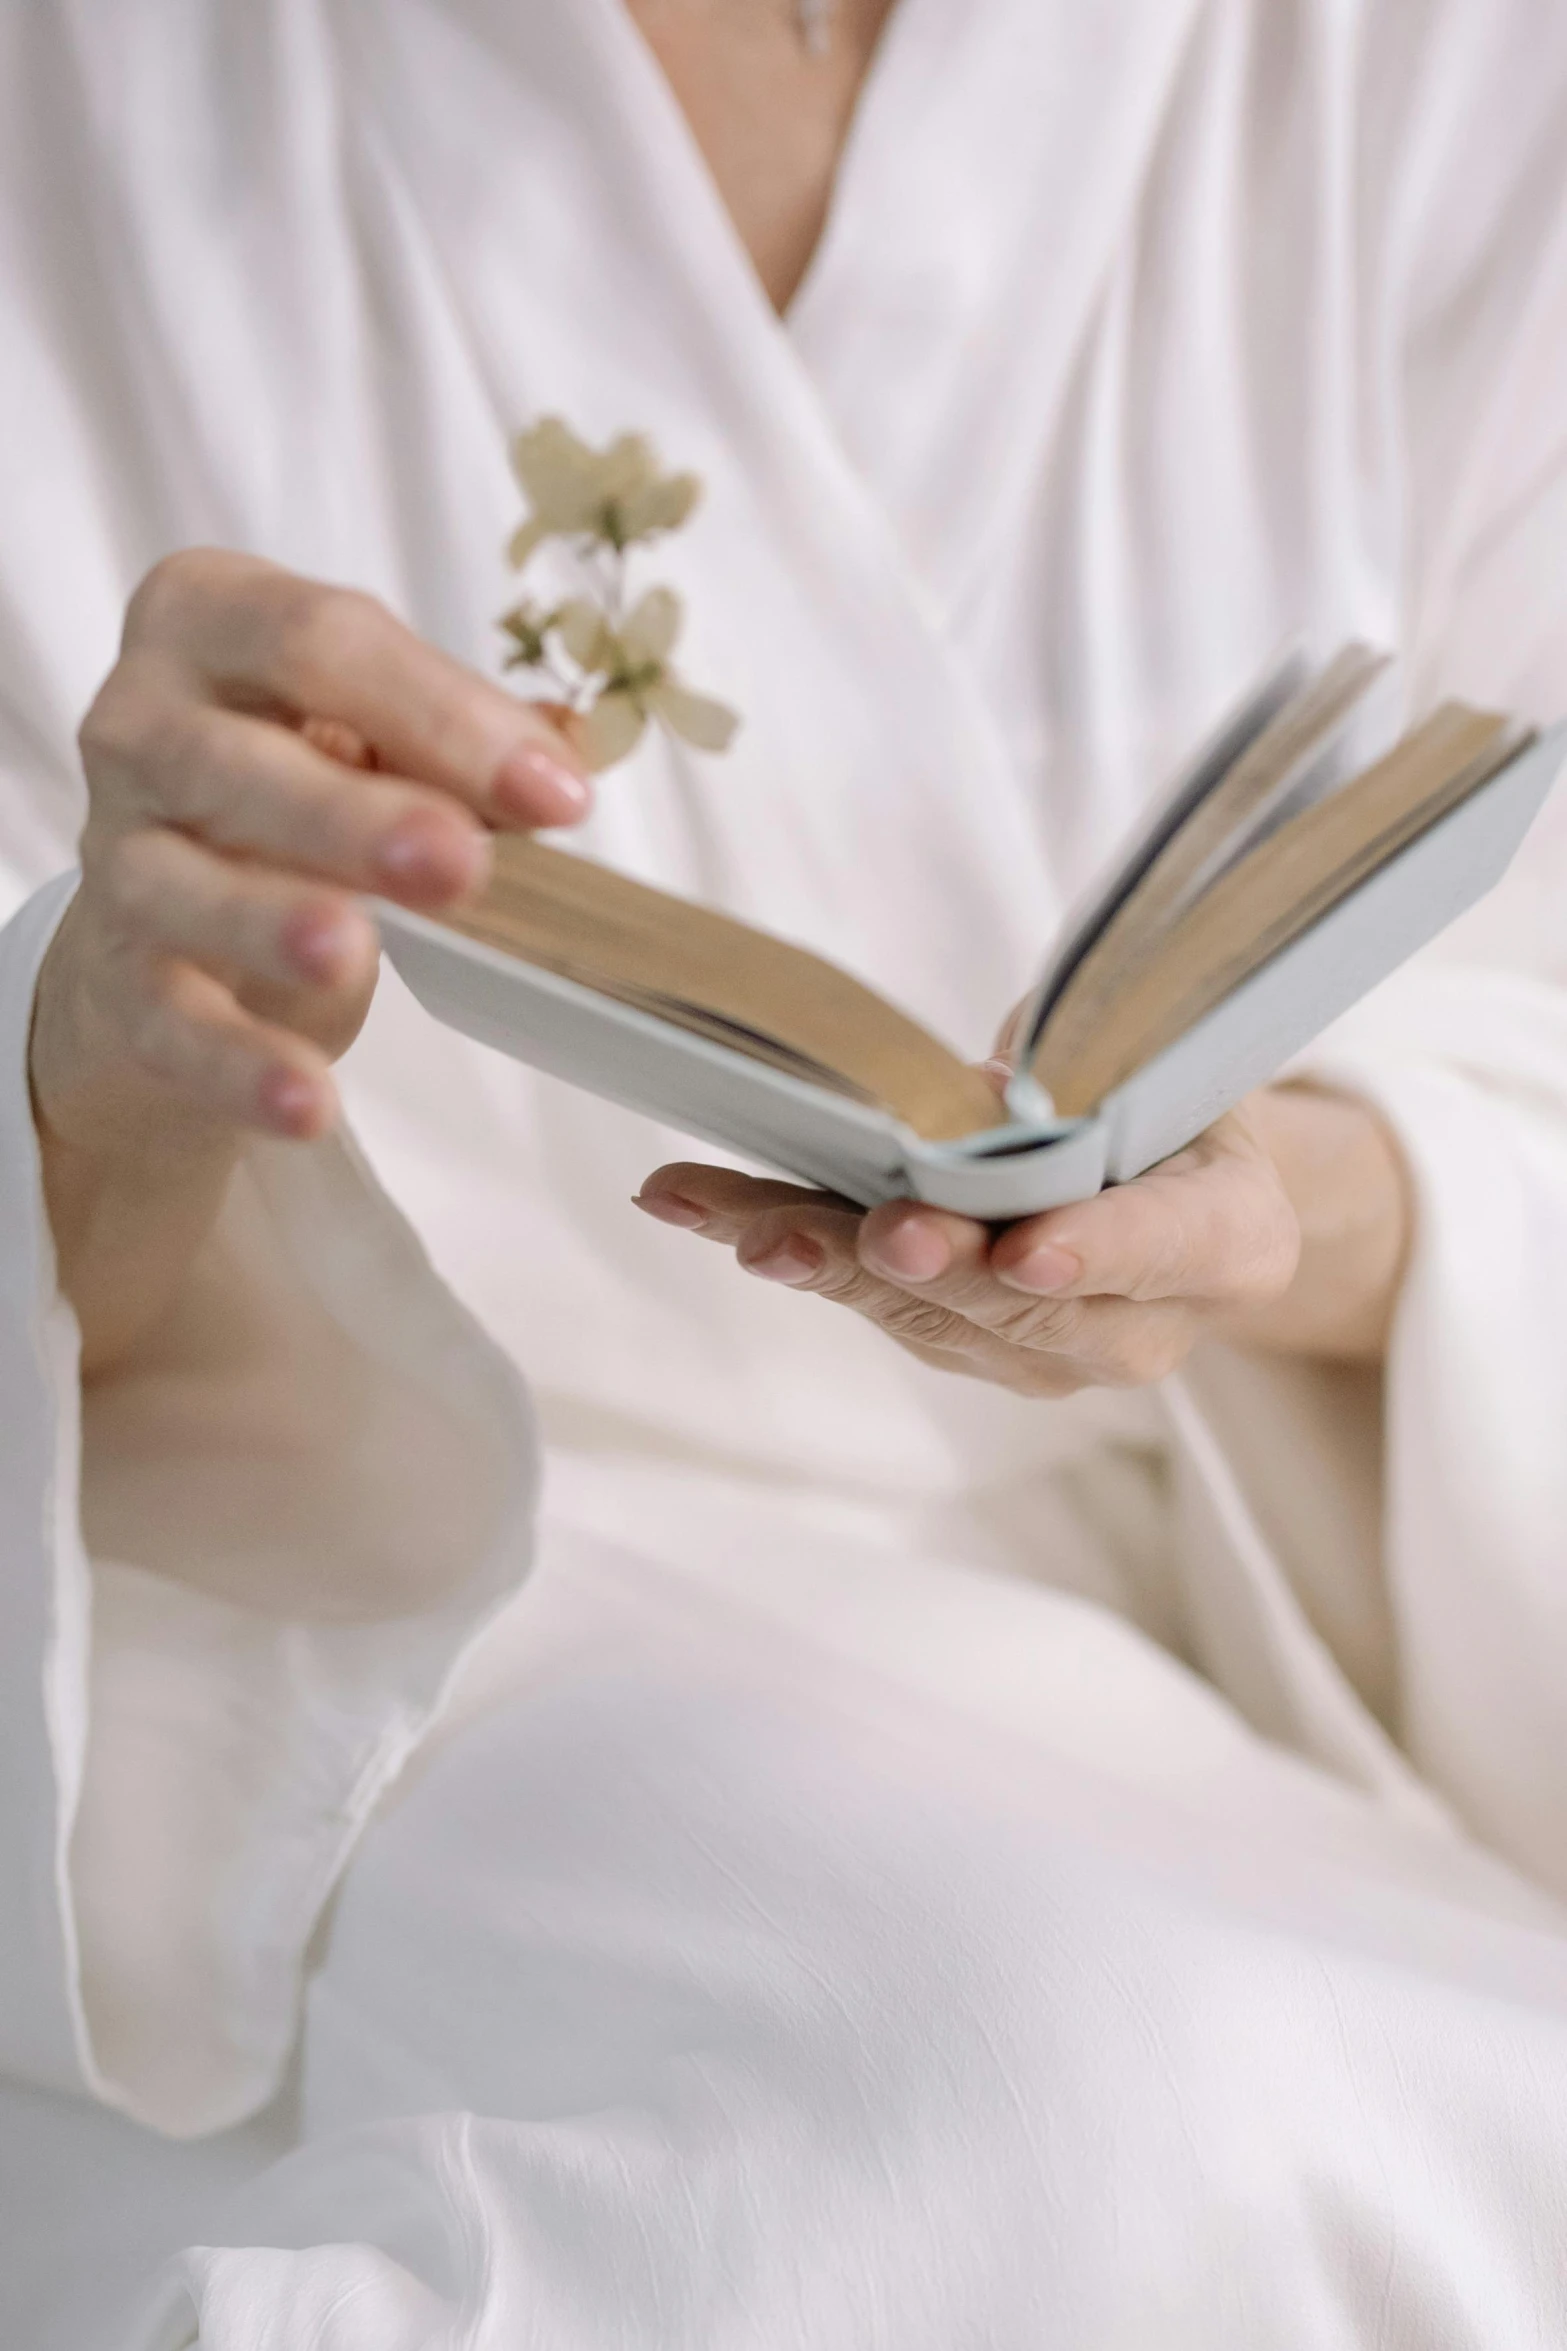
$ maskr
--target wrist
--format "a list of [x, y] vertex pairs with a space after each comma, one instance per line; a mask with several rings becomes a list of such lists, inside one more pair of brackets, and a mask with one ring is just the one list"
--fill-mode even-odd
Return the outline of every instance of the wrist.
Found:
[[1303, 1080], [1264, 1089], [1247, 1106], [1255, 1131], [1270, 1154], [1300, 1226], [1301, 1248], [1298, 1269], [1289, 1289], [1273, 1304], [1228, 1321], [1218, 1334], [1236, 1344], [1330, 1361], [1376, 1363], [1384, 1359], [1412, 1238], [1414, 1206], [1411, 1178], [1396, 1137], [1375, 1108], [1363, 1099]]
[[29, 1040], [28, 1077], [45, 1207], [52, 1235], [59, 1288], [75, 1310], [81, 1333], [84, 1378], [118, 1365], [167, 1306], [221, 1207], [238, 1155], [239, 1137], [232, 1125], [186, 1109], [104, 1043], [96, 1043], [88, 994], [79, 980], [62, 927], [39, 970]]

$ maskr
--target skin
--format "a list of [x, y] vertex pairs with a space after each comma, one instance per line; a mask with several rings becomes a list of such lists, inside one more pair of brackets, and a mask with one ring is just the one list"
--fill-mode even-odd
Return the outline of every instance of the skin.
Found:
[[825, 226], [839, 157], [892, 0], [837, 0], [827, 55], [813, 56], [801, 40], [792, 0], [625, 0], [666, 75], [768, 297], [782, 313], [799, 287]]
[[449, 906], [484, 880], [491, 829], [575, 821], [589, 797], [573, 747], [546, 718], [418, 640], [370, 597], [308, 582], [247, 557], [193, 550], [160, 563], [131, 600], [119, 659], [80, 730], [90, 807], [81, 845], [82, 885], [40, 968], [29, 1055], [34, 1109], [61, 1281], [80, 1318], [86, 1378], [118, 1367], [168, 1308], [218, 1211], [245, 1131], [306, 1139], [326, 1131], [338, 1113], [330, 1065], [359, 1032], [376, 980], [375, 927], [355, 894], [371, 890], [423, 911]]
[[1160, 1168], [1094, 1199], [998, 1229], [905, 1201], [862, 1213], [827, 1195], [693, 1163], [674, 1163], [651, 1176], [637, 1204], [653, 1217], [733, 1248], [740, 1266], [759, 1278], [814, 1292], [869, 1319], [918, 1359], [1028, 1395], [1056, 1399], [1085, 1386], [1131, 1386], [1163, 1379], [1202, 1338], [1337, 1361], [1380, 1361], [1398, 1288], [1408, 1224], [1402, 1168], [1391, 1139], [1358, 1101], [1312, 1090], [1276, 1088], [1256, 1095]]
[[[121, 652], [80, 733], [89, 796], [81, 889], [40, 970], [29, 1064], [46, 1193], [63, 1287], [81, 1322], [85, 1378], [121, 1369], [169, 1311], [214, 1220], [246, 1133], [314, 1138], [338, 1115], [330, 1065], [359, 1032], [375, 982], [376, 942], [360, 891], [433, 912], [482, 886], [491, 829], [571, 822], [587, 809], [587, 786], [569, 735], [492, 683], [421, 643], [370, 598], [300, 579], [252, 559], [197, 549], [156, 566], [129, 606]], [[862, 1216], [822, 1196], [690, 1164], [658, 1171], [640, 1201], [650, 1214], [731, 1246], [749, 1272], [833, 1297], [927, 1359], [1034, 1395], [1160, 1377], [1205, 1333], [1310, 1355], [1374, 1361], [1384, 1344], [1408, 1240], [1408, 1186], [1395, 1147], [1372, 1113], [1350, 1099], [1283, 1088], [1256, 1097], [1179, 1157], [1131, 1186], [999, 1233], [907, 1204]], [[891, 0], [843, 0], [829, 57], [808, 57], [784, 0], [626, 0], [665, 72], [772, 303], [786, 307], [820, 238], [843, 140]]]

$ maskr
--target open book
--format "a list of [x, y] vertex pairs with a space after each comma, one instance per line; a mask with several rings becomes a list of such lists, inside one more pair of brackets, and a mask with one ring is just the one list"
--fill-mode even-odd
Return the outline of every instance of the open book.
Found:
[[1015, 1074], [1005, 1091], [906, 1014], [824, 959], [727, 916], [643, 885], [576, 854], [513, 835], [497, 840], [493, 877], [481, 901], [438, 920], [381, 907], [384, 942], [395, 966], [432, 1014], [566, 1080], [865, 1204], [906, 1194], [986, 1217], [1011, 1217], [1084, 1196], [1168, 1156], [1279, 1066], [1501, 877], [1567, 752], [1567, 728], [1542, 737], [1503, 715], [1448, 703], [1373, 764], [1357, 770], [1350, 746], [1387, 661], [1353, 645], [1316, 673], [1294, 656], [1265, 681], [1167, 796], [1057, 940], [1014, 1029]]

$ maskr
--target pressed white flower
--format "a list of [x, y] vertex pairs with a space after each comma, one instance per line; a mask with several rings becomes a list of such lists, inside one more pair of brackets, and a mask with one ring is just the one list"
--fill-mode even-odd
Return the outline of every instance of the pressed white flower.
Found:
[[603, 769], [632, 752], [652, 718], [698, 749], [725, 750], [739, 722], [733, 710], [687, 686], [668, 661], [684, 617], [679, 600], [667, 586], [649, 589], [627, 613], [628, 552], [639, 542], [682, 525], [698, 501], [701, 486], [695, 475], [662, 473], [653, 445], [642, 435], [623, 434], [601, 452], [587, 445], [558, 418], [549, 417], [517, 436], [511, 452], [517, 475], [530, 501], [530, 513], [510, 545], [511, 560], [520, 567], [549, 539], [566, 540], [591, 591], [549, 606], [524, 596], [499, 623], [511, 643], [505, 666], [531, 669], [572, 714], [583, 754], [594, 769]]
[[638, 744], [650, 718], [656, 718], [673, 733], [698, 748], [719, 753], [727, 748], [738, 724], [737, 714], [720, 702], [689, 689], [667, 660], [681, 628], [682, 610], [678, 597], [666, 587], [647, 591], [619, 629], [584, 598], [563, 606], [558, 623], [561, 645], [584, 672], [604, 681], [597, 700], [580, 722], [579, 735], [590, 766], [601, 770], [629, 754]]
[[601, 452], [583, 441], [559, 418], [548, 417], [514, 438], [511, 453], [514, 471], [530, 503], [530, 513], [509, 544], [510, 561], [519, 569], [547, 538], [560, 537], [595, 540], [617, 552], [684, 523], [700, 498], [701, 484], [695, 474], [663, 474], [653, 444], [642, 435], [622, 434]]

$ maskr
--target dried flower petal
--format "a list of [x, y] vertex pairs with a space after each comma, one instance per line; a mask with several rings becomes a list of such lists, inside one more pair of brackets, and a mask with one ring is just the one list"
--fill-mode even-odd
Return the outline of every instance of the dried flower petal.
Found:
[[562, 646], [573, 662], [587, 673], [609, 675], [618, 666], [619, 646], [600, 609], [586, 598], [572, 598], [561, 607], [556, 617], [556, 630]]
[[530, 502], [532, 512], [513, 537], [508, 551], [513, 565], [520, 568], [543, 541], [553, 535], [576, 535], [595, 532], [603, 502], [602, 459], [558, 418], [548, 416], [513, 440], [511, 451], [513, 469]]
[[536, 518], [530, 518], [518, 527], [507, 544], [507, 559], [513, 569], [522, 569], [537, 549], [551, 534], [550, 527]]
[[701, 483], [697, 476], [688, 473], [662, 477], [624, 495], [620, 502], [625, 540], [629, 543], [681, 527], [693, 511], [701, 496]]
[[658, 458], [652, 442], [644, 434], [621, 434], [600, 454], [593, 455], [599, 494], [605, 500], [623, 500], [636, 496], [658, 478]]
[[611, 688], [602, 695], [592, 709], [576, 721], [575, 734], [589, 769], [596, 773], [631, 754], [640, 740], [647, 724], [647, 713], [638, 697], [625, 689]]
[[585, 527], [603, 493], [604, 459], [557, 418], [549, 416], [514, 438], [511, 454], [514, 472], [538, 513], [558, 518], [564, 527]]
[[675, 645], [683, 620], [683, 608], [676, 592], [666, 587], [654, 587], [642, 596], [623, 625], [618, 642], [624, 666], [633, 670], [650, 663], [661, 663]]
[[691, 690], [669, 672], [644, 696], [648, 708], [674, 733], [701, 750], [718, 753], [727, 749], [739, 724], [738, 714], [722, 702]]

